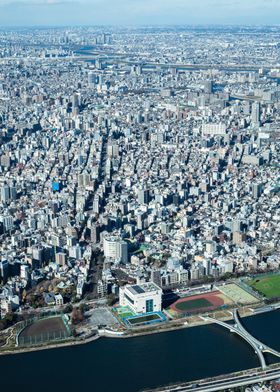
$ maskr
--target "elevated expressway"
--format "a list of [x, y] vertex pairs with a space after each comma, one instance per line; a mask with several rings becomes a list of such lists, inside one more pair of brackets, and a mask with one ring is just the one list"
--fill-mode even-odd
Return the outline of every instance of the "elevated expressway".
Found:
[[253, 384], [261, 383], [265, 381], [269, 381], [274, 380], [280, 377], [280, 365], [277, 366], [266, 371], [259, 371], [259, 369], [252, 369], [245, 372], [245, 371], [241, 374], [231, 374], [223, 376], [209, 380], [200, 380], [192, 382], [183, 383], [171, 386], [163, 387], [155, 389], [146, 390], [143, 392], [206, 392], [225, 391], [225, 390]]

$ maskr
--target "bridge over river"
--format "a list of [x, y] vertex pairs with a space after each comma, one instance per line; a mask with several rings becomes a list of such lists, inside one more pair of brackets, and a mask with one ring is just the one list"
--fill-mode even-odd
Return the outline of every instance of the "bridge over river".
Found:
[[145, 392], [207, 392], [224, 391], [224, 390], [253, 384], [275, 379], [280, 377], [280, 364], [269, 366], [266, 363], [263, 353], [269, 353], [280, 358], [280, 353], [272, 348], [263, 343], [250, 334], [243, 326], [239, 317], [238, 311], [236, 308], [233, 312], [234, 324], [230, 324], [207, 316], [200, 316], [203, 320], [218, 324], [236, 334], [246, 341], [254, 350], [257, 355], [262, 368], [245, 370], [241, 372], [208, 379], [200, 380], [167, 386], [153, 389], [145, 390]]
[[261, 342], [250, 334], [243, 326], [241, 322], [239, 317], [238, 310], [234, 308], [233, 314], [234, 320], [234, 324], [232, 325], [216, 319], [209, 317], [210, 316], [203, 317], [204, 320], [213, 322], [224, 327], [225, 328], [238, 335], [242, 338], [253, 348], [259, 359], [262, 369], [265, 370], [267, 366], [263, 353], [269, 353], [279, 358], [280, 358], [280, 353], [277, 351]]

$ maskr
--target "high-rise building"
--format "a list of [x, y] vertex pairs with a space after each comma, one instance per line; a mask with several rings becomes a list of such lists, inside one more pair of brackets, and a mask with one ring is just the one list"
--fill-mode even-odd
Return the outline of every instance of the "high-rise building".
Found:
[[30, 276], [30, 271], [29, 273], [30, 266], [25, 264], [22, 264], [20, 267], [20, 277], [24, 279], [28, 280]]
[[59, 253], [56, 253], [55, 257], [56, 263], [62, 266], [64, 266], [66, 263], [66, 254], [62, 252], [57, 252]]
[[11, 186], [9, 187], [10, 195], [10, 199], [12, 200], [16, 200], [17, 196], [17, 191], [15, 186]]
[[152, 270], [151, 273], [151, 281], [157, 285], [157, 286], [161, 287], [161, 271], [159, 270]]
[[107, 283], [102, 281], [103, 280], [98, 280], [97, 287], [97, 289], [98, 297], [101, 298], [105, 297], [108, 291], [108, 287]]
[[149, 190], [145, 189], [140, 189], [138, 192], [138, 202], [141, 204], [148, 204], [149, 202]]
[[3, 185], [1, 188], [1, 194], [0, 192], [1, 198], [1, 202], [6, 203], [8, 203], [10, 200], [10, 189], [8, 185]]
[[255, 102], [252, 104], [251, 117], [252, 125], [257, 127], [258, 126], [260, 125], [260, 104], [259, 102]]
[[100, 240], [100, 227], [97, 225], [93, 224], [90, 229], [91, 241], [91, 242], [96, 243], [98, 243]]
[[100, 210], [100, 198], [97, 194], [94, 198], [93, 203], [93, 212], [99, 214]]
[[97, 78], [96, 74], [90, 71], [88, 74], [88, 83], [89, 87], [94, 87], [97, 83]]
[[203, 88], [205, 93], [211, 94], [213, 91], [213, 81], [209, 80], [207, 80], [203, 82]]
[[104, 256], [110, 258], [117, 260], [118, 260], [125, 264], [128, 263], [128, 246], [127, 242], [116, 236], [107, 236], [103, 238]]
[[6, 231], [8, 231], [12, 229], [13, 227], [13, 221], [14, 221], [12, 216], [10, 215], [3, 215], [5, 216], [0, 216], [0, 220], [3, 224], [5, 232]]
[[262, 184], [252, 184], [252, 196], [256, 199], [257, 199], [261, 196], [262, 192]]
[[9, 276], [9, 262], [6, 260], [2, 260], [0, 263], [0, 277], [3, 279], [4, 283], [6, 282]]

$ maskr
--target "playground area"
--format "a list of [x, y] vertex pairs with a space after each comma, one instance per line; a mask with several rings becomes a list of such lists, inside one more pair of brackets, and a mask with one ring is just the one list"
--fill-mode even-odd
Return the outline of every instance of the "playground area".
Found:
[[275, 298], [280, 297], [280, 274], [273, 274], [275, 275], [271, 275], [259, 276], [255, 278], [247, 283], [253, 290], [269, 299], [271, 298]]
[[130, 327], [137, 326], [146, 325], [154, 323], [166, 321], [167, 319], [165, 315], [161, 312], [153, 312], [142, 314], [136, 314], [133, 310], [128, 307], [119, 307], [113, 309], [114, 312], [122, 322], [125, 326]]
[[168, 313], [173, 317], [180, 317], [183, 315], [189, 315], [210, 312], [219, 309], [225, 309], [231, 306], [233, 303], [232, 301], [219, 291], [214, 291], [206, 293], [191, 296], [182, 298], [179, 299], [167, 308]]
[[59, 340], [63, 340], [71, 336], [71, 332], [66, 319], [65, 320], [65, 316], [56, 316], [50, 317], [44, 319], [40, 319], [29, 322], [21, 329], [18, 334], [17, 341], [19, 346], [24, 345], [31, 345], [43, 343], [47, 343], [51, 341]]
[[113, 308], [113, 311], [122, 321], [126, 319], [128, 317], [137, 315], [128, 307], [126, 306], [124, 307], [119, 307]]
[[259, 302], [259, 299], [255, 297], [255, 296], [239, 286], [239, 285], [232, 283], [233, 284], [228, 284], [221, 286], [219, 286], [219, 290], [226, 296], [232, 300], [235, 304], [241, 305], [245, 305], [257, 303]]

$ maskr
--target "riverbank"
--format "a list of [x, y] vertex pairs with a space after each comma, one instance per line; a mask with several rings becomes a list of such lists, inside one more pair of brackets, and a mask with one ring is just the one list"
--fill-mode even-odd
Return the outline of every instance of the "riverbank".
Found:
[[233, 385], [240, 386], [256, 384], [259, 381], [267, 380], [271, 380], [275, 379], [279, 377], [280, 369], [280, 364], [274, 364], [269, 366], [268, 366], [266, 370], [263, 370], [259, 367], [243, 371], [235, 372], [210, 378], [194, 380], [190, 382], [178, 383], [164, 387], [143, 390], [142, 392], [168, 392], [175, 391], [200, 390], [205, 390], [209, 389], [217, 391], [219, 390], [221, 391], [225, 389], [230, 389], [235, 386]]
[[66, 347], [87, 344], [96, 340], [100, 338], [101, 336], [97, 334], [84, 339], [76, 340], [72, 339], [67, 341], [52, 343], [44, 345], [28, 347], [24, 347], [20, 348], [16, 347], [14, 349], [10, 349], [2, 352], [0, 348], [0, 356], [11, 355], [16, 354], [20, 354], [37, 351], [56, 349]]
[[[3, 373], [2, 385], [13, 390], [20, 388], [24, 390], [30, 389], [30, 376], [33, 382], [40, 386], [41, 392], [47, 392], [51, 389], [56, 389], [56, 385], [62, 385], [70, 392], [91, 389], [94, 382], [94, 389], [106, 392], [112, 392], [112, 384], [116, 392], [137, 392], [162, 386], [173, 385], [230, 374], [237, 372], [249, 371], [260, 366], [258, 357], [247, 342], [234, 333], [230, 333], [227, 329], [214, 325], [209, 325], [204, 324], [194, 328], [186, 326], [171, 331], [173, 332], [147, 334], [145, 329], [143, 336], [139, 336], [134, 339], [124, 338], [100, 338], [90, 343], [66, 347], [60, 346], [55, 350], [31, 352], [25, 355], [18, 355], [0, 356], [1, 375]], [[242, 323], [247, 330], [261, 342], [280, 351], [280, 344], [278, 328], [280, 317], [280, 311], [265, 313], [242, 319]], [[46, 367], [41, 364], [46, 364], [60, 371], [52, 372], [53, 377], [46, 377]], [[268, 365], [279, 362], [278, 358], [268, 357]], [[19, 370], [17, 377], [13, 376], [15, 368]]]
[[[80, 339], [73, 339], [61, 342], [55, 342], [44, 345], [18, 348], [20, 347], [11, 348], [7, 350], [0, 350], [0, 356], [47, 350], [61, 348], [65, 347], [81, 345], [90, 343], [102, 337], [125, 339], [167, 332], [173, 332], [181, 329], [192, 328], [214, 323], [212, 321], [203, 319], [201, 316], [190, 316], [188, 317], [176, 320], [171, 320], [165, 323], [149, 326], [130, 329], [123, 332], [118, 332], [104, 328], [97, 331], [97, 334]], [[222, 312], [216, 312], [213, 316], [219, 320], [224, 321], [229, 321], [233, 320], [233, 316], [230, 311], [224, 311]], [[256, 315], [262, 313], [261, 308], [256, 314], [252, 308], [243, 308], [239, 309], [240, 317], [251, 317]], [[263, 310], [263, 312], [267, 312], [267, 310]], [[273, 311], [274, 309], [269, 310]]]
[[[196, 321], [192, 320], [190, 323], [189, 319], [193, 317], [183, 319], [179, 321], [180, 320], [172, 320], [165, 324], [154, 326], [153, 327], [149, 326], [136, 328], [126, 331], [123, 335], [118, 336], [114, 336], [108, 333], [107, 335], [102, 335], [105, 336], [119, 338], [130, 338], [161, 333], [170, 332], [182, 329], [188, 328], [192, 328], [201, 326], [206, 325], [213, 324], [212, 320], [206, 320], [199, 316], [195, 316]], [[226, 316], [224, 313], [223, 317], [213, 317], [223, 321], [229, 321], [233, 320], [233, 315], [229, 313]], [[252, 311], [248, 309], [248, 311], [241, 314], [241, 317], [250, 317], [256, 315]]]

